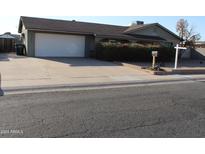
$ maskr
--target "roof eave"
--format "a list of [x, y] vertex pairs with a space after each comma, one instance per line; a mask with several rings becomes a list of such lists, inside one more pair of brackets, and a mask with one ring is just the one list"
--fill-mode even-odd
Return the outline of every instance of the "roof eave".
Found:
[[166, 42], [166, 40], [152, 39], [141, 38], [133, 37], [128, 35], [127, 37], [130, 37], [128, 38], [127, 39], [125, 35], [124, 37], [112, 35], [96, 35], [97, 38], [105, 38], [118, 39], [132, 41], [140, 41], [138, 40], [143, 41], [147, 41], [162, 42]]
[[23, 24], [22, 17], [22, 15], [19, 20], [18, 33], [21, 33], [22, 31]]
[[63, 34], [70, 34], [85, 35], [90, 35], [94, 36], [97, 34], [90, 32], [86, 32], [72, 31], [66, 31], [52, 30], [39, 29], [35, 28], [30, 28], [28, 29], [29, 31], [42, 32], [56, 33]]

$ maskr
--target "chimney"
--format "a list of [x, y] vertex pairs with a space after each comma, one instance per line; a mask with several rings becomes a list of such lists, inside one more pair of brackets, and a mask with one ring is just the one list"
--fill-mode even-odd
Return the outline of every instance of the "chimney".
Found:
[[143, 25], [144, 23], [144, 21], [136, 21], [136, 24], [139, 25]]

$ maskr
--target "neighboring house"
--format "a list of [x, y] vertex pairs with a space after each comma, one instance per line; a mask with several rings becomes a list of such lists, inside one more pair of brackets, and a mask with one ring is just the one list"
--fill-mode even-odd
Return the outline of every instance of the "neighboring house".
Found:
[[195, 43], [195, 47], [200, 48], [205, 48], [205, 41], [198, 41]]
[[92, 23], [73, 21], [58, 20], [38, 18], [28, 17], [20, 17], [19, 27], [18, 31], [21, 35], [26, 48], [26, 52], [28, 56], [43, 57], [89, 57], [91, 51], [95, 49], [95, 43], [105, 39], [110, 40], [119, 40], [133, 42], [143, 41], [154, 42], [159, 42], [166, 43], [175, 44], [180, 42], [180, 38], [175, 34], [166, 28], [161, 25], [157, 23], [149, 24], [145, 24], [142, 22], [138, 22], [130, 26], [121, 26], [111, 25]]
[[5, 33], [1, 35], [0, 36], [0, 52], [15, 52], [15, 45], [16, 43], [20, 43], [20, 35], [12, 34], [8, 32], [6, 33]]
[[188, 47], [187, 50], [181, 51], [182, 53], [182, 58], [185, 59], [190, 59], [201, 60], [205, 60], [205, 41], [199, 41], [195, 42], [195, 43], [194, 47]]
[[191, 52], [191, 59], [204, 60], [205, 60], [205, 48], [194, 48], [196, 49], [192, 49]]
[[195, 48], [191, 50], [191, 59], [205, 60], [205, 41], [197, 41], [195, 44]]

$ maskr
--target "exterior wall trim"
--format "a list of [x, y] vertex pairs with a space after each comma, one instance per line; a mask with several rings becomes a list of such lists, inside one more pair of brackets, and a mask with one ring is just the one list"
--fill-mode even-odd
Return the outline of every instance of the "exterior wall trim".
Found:
[[35, 32], [31, 31], [28, 31], [28, 35], [27, 40], [28, 38], [27, 42], [28, 40], [27, 51], [28, 56], [33, 57], [35, 57]]

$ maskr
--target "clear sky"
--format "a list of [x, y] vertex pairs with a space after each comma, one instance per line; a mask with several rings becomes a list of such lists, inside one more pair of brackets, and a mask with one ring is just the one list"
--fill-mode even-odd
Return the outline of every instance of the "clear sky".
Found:
[[[40, 17], [47, 18], [60, 19], [69, 20], [73, 20], [89, 22], [103, 23], [107, 24], [122, 25], [128, 26], [129, 25], [133, 22], [138, 20], [143, 21], [146, 23], [153, 23], [157, 22], [161, 24], [175, 33], [176, 33], [176, 22], [180, 19], [182, 18], [187, 20], [190, 24], [194, 26], [195, 30], [195, 32], [200, 33], [202, 37], [201, 40], [205, 40], [205, 16], [156, 16], [42, 16]], [[0, 16], [0, 34], [7, 32], [17, 33], [18, 26], [19, 20], [19, 16]]]

